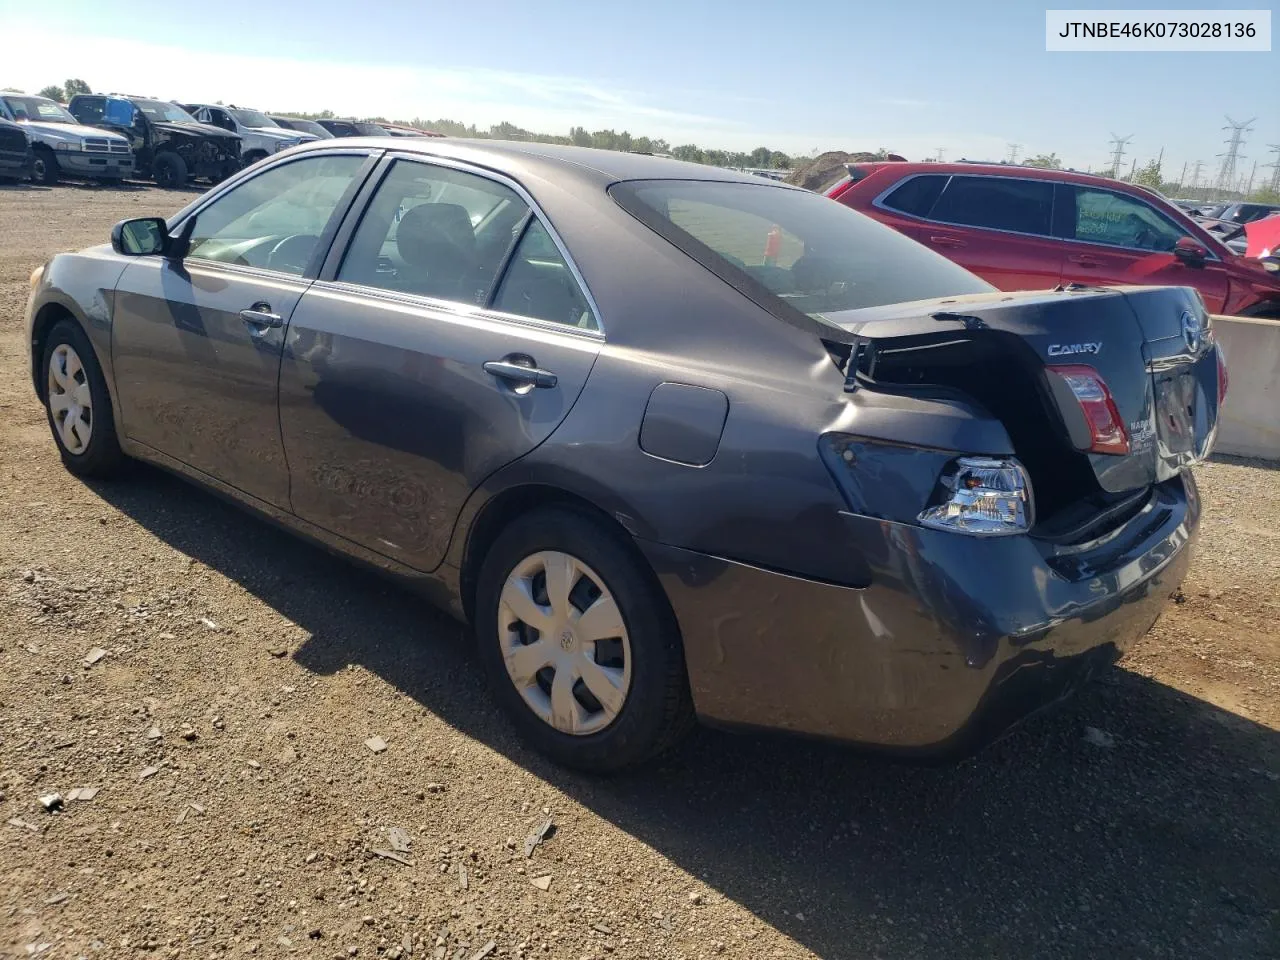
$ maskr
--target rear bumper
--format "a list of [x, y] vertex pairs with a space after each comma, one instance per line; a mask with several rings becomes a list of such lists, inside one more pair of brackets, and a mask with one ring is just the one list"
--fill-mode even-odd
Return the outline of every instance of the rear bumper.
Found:
[[668, 594], [681, 628], [695, 706], [701, 719], [716, 724], [777, 729], [910, 753], [964, 753], [987, 743], [1029, 714], [1067, 694], [1098, 667], [1111, 663], [1148, 630], [1185, 576], [1200, 512], [1194, 481], [1187, 475], [1158, 486], [1144, 510], [1103, 542], [1065, 551], [1025, 537], [982, 539], [842, 514], [850, 548], [860, 550], [874, 572], [870, 586], [856, 588], [820, 583], [659, 544], [639, 542]]

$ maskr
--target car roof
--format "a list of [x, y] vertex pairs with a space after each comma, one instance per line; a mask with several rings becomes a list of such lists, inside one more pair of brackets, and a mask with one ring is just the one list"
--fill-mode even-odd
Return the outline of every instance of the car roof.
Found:
[[562, 178], [575, 179], [599, 186], [621, 181], [656, 179], [746, 183], [784, 189], [798, 189], [765, 178], [716, 167], [649, 155], [567, 145], [468, 138], [432, 137], [413, 138], [356, 137], [312, 142], [295, 149], [304, 152], [350, 149], [354, 147], [367, 147], [468, 162], [517, 179], [525, 172], [547, 173], [553, 170]]
[[1093, 186], [1102, 186], [1164, 198], [1162, 194], [1140, 185], [1126, 182], [1108, 177], [1070, 170], [1062, 170], [1004, 163], [950, 162], [927, 162], [876, 161], [852, 163], [848, 165], [866, 171], [889, 169], [899, 171], [904, 175], [922, 173], [947, 175], [964, 174], [980, 176], [1004, 176], [1072, 183]]

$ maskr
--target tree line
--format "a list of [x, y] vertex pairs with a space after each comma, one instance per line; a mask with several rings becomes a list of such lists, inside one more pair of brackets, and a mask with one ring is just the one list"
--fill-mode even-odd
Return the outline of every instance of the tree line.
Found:
[[[457, 137], [511, 140], [580, 146], [619, 151], [671, 156], [681, 160], [718, 166], [781, 169], [791, 169], [794, 160], [789, 154], [762, 146], [750, 151], [731, 151], [703, 148], [693, 144], [672, 145], [668, 140], [608, 129], [590, 131], [580, 126], [571, 127], [567, 135], [539, 133], [505, 121], [485, 128], [446, 118], [432, 120], [416, 117], [410, 121], [393, 120], [384, 116], [364, 118], [373, 123], [393, 123]], [[338, 115], [327, 110], [316, 113], [289, 111], [285, 115], [308, 119], [333, 119]]]

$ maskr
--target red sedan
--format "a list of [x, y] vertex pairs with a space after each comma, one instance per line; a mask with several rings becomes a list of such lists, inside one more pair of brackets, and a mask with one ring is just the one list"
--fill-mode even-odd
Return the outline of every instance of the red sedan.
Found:
[[1280, 276], [1267, 270], [1259, 261], [1235, 254], [1155, 191], [1107, 178], [1071, 172], [999, 164], [880, 162], [848, 165], [849, 174], [826, 192], [829, 197], [885, 223], [939, 252], [1003, 290], [1043, 289], [1070, 283], [1091, 285], [1138, 284], [1189, 286], [1198, 290], [1211, 313], [1280, 318]]

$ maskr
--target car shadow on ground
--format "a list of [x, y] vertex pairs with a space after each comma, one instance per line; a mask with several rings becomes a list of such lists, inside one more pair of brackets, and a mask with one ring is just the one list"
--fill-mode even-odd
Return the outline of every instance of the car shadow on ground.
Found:
[[1036, 719], [980, 756], [952, 765], [926, 767], [870, 758], [830, 745], [702, 730], [674, 757], [638, 772], [602, 780], [564, 771], [524, 747], [487, 696], [464, 629], [402, 589], [272, 528], [166, 474], [140, 467], [127, 482], [94, 487], [105, 499], [175, 548], [226, 575], [311, 634], [294, 657], [307, 669], [326, 676], [353, 663], [368, 669], [449, 723], [550, 783], [822, 958], [1148, 957], [1275, 957], [1280, 951], [1280, 740], [1276, 732], [1121, 668], [1108, 672], [1062, 710]]

